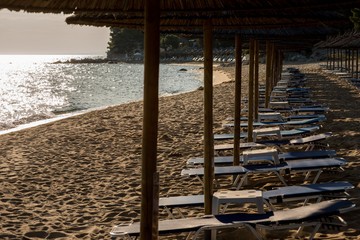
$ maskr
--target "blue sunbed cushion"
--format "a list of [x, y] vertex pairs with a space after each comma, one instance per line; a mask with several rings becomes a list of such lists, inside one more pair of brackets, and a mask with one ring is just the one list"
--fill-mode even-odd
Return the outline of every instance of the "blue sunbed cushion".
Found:
[[290, 170], [302, 170], [318, 168], [322, 168], [326, 167], [327, 168], [344, 166], [347, 165], [347, 161], [345, 159], [341, 158], [325, 158], [321, 159], [315, 159], [299, 160], [287, 161], [287, 165]]
[[349, 200], [342, 199], [340, 200], [331, 200], [305, 206], [288, 210], [283, 210], [272, 212], [275, 214], [270, 218], [272, 222], [276, 222], [279, 224], [284, 224], [298, 222], [302, 222], [317, 219], [328, 216], [336, 215], [340, 213], [342, 209], [353, 207], [355, 205]]
[[289, 186], [281, 187], [277, 189], [266, 191], [263, 192], [263, 198], [270, 200], [276, 200], [276, 202], [282, 202], [284, 199], [295, 198], [306, 196], [306, 197], [314, 195], [333, 193], [343, 192], [349, 189], [353, 189], [355, 187], [351, 183], [347, 182], [330, 182], [328, 183], [324, 183], [304, 185]]

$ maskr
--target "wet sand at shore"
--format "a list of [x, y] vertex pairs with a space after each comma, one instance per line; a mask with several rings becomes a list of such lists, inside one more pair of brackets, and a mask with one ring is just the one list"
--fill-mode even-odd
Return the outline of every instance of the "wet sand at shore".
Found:
[[[134, 102], [72, 117], [0, 136], [0, 239], [110, 239], [109, 232], [114, 225], [140, 220], [140, 206], [142, 111], [142, 102]], [[158, 170], [160, 174], [160, 197], [183, 195], [202, 194], [202, 187], [198, 180], [180, 177], [180, 171], [186, 167], [186, 161], [190, 158], [202, 156], [203, 116], [203, 90], [197, 90], [192, 92], [161, 98], [159, 104], [158, 159]], [[285, 67], [295, 66], [308, 77], [308, 85], [313, 91], [313, 99], [320, 103], [326, 103], [331, 108], [319, 132], [333, 132], [335, 136], [327, 140], [331, 150], [336, 150], [339, 157], [343, 157], [350, 163], [342, 173], [324, 172], [320, 177], [319, 182], [337, 181], [350, 181], [356, 188], [351, 193], [351, 198], [359, 207], [360, 152], [359, 148], [360, 138], [360, 99], [359, 90], [336, 77], [322, 72], [318, 63], [308, 64], [285, 65]], [[218, 81], [214, 87], [214, 133], [229, 133], [230, 129], [223, 129], [221, 125], [227, 117], [233, 116], [234, 82], [234, 66], [227, 67], [215, 67], [214, 82]], [[359, 210], [342, 215], [349, 225], [339, 231], [335, 230], [320, 229], [315, 239], [360, 239]], [[251, 188], [268, 189], [281, 185], [272, 175], [259, 174], [250, 179]], [[252, 239], [248, 230], [229, 230], [219, 234], [219, 239]], [[268, 239], [292, 239], [296, 231], [282, 231], [269, 234]], [[185, 216], [200, 216], [203, 210], [199, 208], [188, 208], [183, 211]], [[247, 96], [248, 67], [243, 66], [243, 96]], [[230, 178], [221, 178], [222, 189], [231, 189]], [[247, 205], [239, 209], [250, 212], [255, 211], [255, 206]], [[264, 80], [265, 65], [260, 66], [260, 79]], [[162, 239], [182, 239], [183, 235], [173, 235]], [[159, 218], [166, 219], [166, 213], [161, 213]]]

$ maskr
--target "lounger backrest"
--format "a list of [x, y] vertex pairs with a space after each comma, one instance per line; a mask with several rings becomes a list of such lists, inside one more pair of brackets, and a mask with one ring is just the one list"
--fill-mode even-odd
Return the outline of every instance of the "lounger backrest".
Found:
[[352, 189], [355, 187], [351, 183], [347, 182], [330, 182], [328, 183], [312, 184], [304, 185], [300, 185], [280, 187], [276, 189], [263, 192], [263, 198], [268, 200], [271, 202], [275, 202], [279, 203], [285, 201], [289, 199], [296, 199], [308, 197], [316, 195], [322, 195], [332, 193], [330, 194], [338, 193], [342, 193], [350, 189]]
[[[295, 171], [316, 169], [327, 168], [339, 167], [347, 165], [347, 161], [342, 158], [321, 158], [319, 159], [307, 159], [286, 161], [277, 165], [269, 164], [257, 164], [242, 166], [237, 166], [215, 167], [214, 170], [214, 174], [218, 176], [221, 175], [239, 175], [248, 173], [253, 172], [275, 172], [284, 170], [289, 171], [293, 170]], [[192, 168], [190, 169], [183, 169], [181, 172], [181, 176], [204, 176], [204, 168]]]
[[290, 144], [302, 144], [309, 143], [317, 141], [323, 140], [333, 135], [331, 132], [327, 132], [329, 133], [324, 133], [310, 136], [301, 138], [295, 139], [290, 140]]

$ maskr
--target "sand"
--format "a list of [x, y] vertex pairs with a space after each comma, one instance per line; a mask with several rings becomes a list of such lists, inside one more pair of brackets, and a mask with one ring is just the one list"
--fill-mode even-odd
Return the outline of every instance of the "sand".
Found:
[[[140, 213], [140, 175], [142, 115], [142, 102], [136, 102], [101, 110], [2, 135], [0, 142], [0, 239], [108, 239], [112, 226], [132, 221], [139, 221]], [[160, 197], [169, 196], [197, 194], [202, 193], [202, 187], [196, 179], [181, 178], [180, 173], [186, 166], [187, 159], [202, 155], [203, 115], [203, 90], [197, 90], [192, 92], [161, 98], [160, 105], [158, 140], [158, 170], [160, 174]], [[350, 181], [356, 188], [351, 193], [351, 199], [360, 207], [359, 175], [360, 111], [358, 105], [360, 101], [359, 90], [336, 77], [322, 73], [318, 63], [295, 65], [309, 77], [309, 86], [314, 92], [313, 99], [326, 104], [331, 108], [320, 132], [334, 132], [334, 137], [328, 140], [330, 148], [349, 161], [349, 165], [342, 173], [326, 172], [321, 175], [319, 182], [336, 181]], [[233, 113], [234, 66], [216, 68], [215, 79], [224, 79], [214, 86], [214, 133], [230, 132], [220, 126], [227, 117], [231, 117]], [[360, 239], [360, 226], [359, 222], [360, 212], [358, 210], [342, 215], [348, 223], [347, 227], [336, 230], [321, 229], [316, 239]], [[273, 176], [257, 175], [250, 179], [251, 188], [269, 189], [280, 184]], [[247, 230], [226, 231], [218, 235], [220, 239], [251, 239]], [[292, 239], [295, 231], [282, 231], [275, 233], [268, 233], [268, 239]], [[189, 208], [182, 211], [185, 216], [200, 216], [203, 210], [199, 208]], [[221, 179], [222, 189], [231, 189], [230, 179]], [[246, 94], [247, 66], [244, 66], [243, 73], [244, 77], [243, 94]], [[246, 206], [238, 210], [254, 212], [254, 206]], [[162, 239], [182, 239], [183, 235], [172, 235]], [[264, 64], [259, 74], [264, 78]], [[166, 214], [162, 212], [159, 217], [166, 218]]]

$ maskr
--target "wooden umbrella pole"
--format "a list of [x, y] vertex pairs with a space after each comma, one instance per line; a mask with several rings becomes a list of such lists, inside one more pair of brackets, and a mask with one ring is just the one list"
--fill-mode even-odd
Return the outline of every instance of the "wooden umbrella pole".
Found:
[[254, 62], [254, 102], [254, 118], [257, 122], [258, 121], [258, 117], [259, 99], [259, 44], [260, 44], [259, 40], [255, 40], [254, 42], [255, 44], [254, 55], [255, 53]]
[[342, 73], [343, 69], [343, 52], [341, 48], [340, 50], [340, 70]]
[[332, 48], [330, 48], [330, 69], [332, 70], [333, 69], [332, 66], [333, 58], [332, 60], [333, 57], [332, 52]]
[[326, 58], [327, 64], [326, 65], [326, 69], [329, 69], [329, 50], [330, 49], [326, 48]]
[[357, 47], [356, 54], [356, 79], [358, 79], [359, 75], [358, 62], [359, 54], [359, 50]]
[[329, 48], [329, 69], [331, 70], [332, 69], [331, 64], [332, 60], [331, 55], [331, 48]]
[[273, 44], [272, 51], [272, 83], [271, 92], [276, 84], [276, 49], [275, 44]]
[[337, 68], [339, 71], [340, 67], [340, 50], [338, 47], [337, 52], [337, 62], [336, 60], [337, 64]]
[[280, 56], [279, 60], [280, 66], [279, 71], [280, 69], [279, 76], [279, 80], [281, 80], [281, 78], [283, 70], [283, 53], [280, 49]]
[[234, 155], [233, 164], [234, 166], [238, 166], [240, 162], [239, 163], [240, 153], [240, 133], [241, 129], [240, 125], [241, 121], [241, 88], [242, 60], [242, 40], [240, 35], [236, 35], [235, 40], [235, 94], [235, 98], [234, 121]]
[[157, 143], [158, 121], [158, 97], [159, 75], [160, 43], [160, 31], [159, 27], [160, 21], [160, 1], [146, 0], [145, 5], [145, 23], [144, 46], [144, 104], [143, 115], [142, 158], [142, 172], [141, 191], [142, 195], [141, 202], [141, 212], [140, 235], [140, 239], [145, 240], [153, 240], [158, 238], [158, 210], [159, 188], [159, 177], [156, 169], [157, 159]]
[[336, 48], [334, 48], [333, 51], [334, 58], [333, 60], [334, 62], [333, 61], [334, 69], [336, 69]]
[[270, 78], [270, 82], [269, 87], [270, 85], [269, 92], [269, 96], [271, 96], [271, 94], [273, 87], [273, 76], [274, 78], [273, 72], [274, 67], [273, 54], [273, 49], [274, 45], [272, 42], [270, 45]]
[[213, 134], [213, 52], [213, 42], [212, 44], [213, 39], [212, 26], [211, 20], [206, 20], [204, 24], [204, 88], [204, 200], [205, 214], [207, 215], [212, 213], [212, 203], [213, 185], [214, 163], [214, 157]]
[[348, 66], [347, 55], [347, 49], [345, 49], [345, 54], [344, 52], [345, 56], [343, 57], [345, 57], [344, 61], [345, 67], [345, 72], [349, 71], [348, 70]]
[[280, 61], [281, 57], [281, 52], [278, 48], [277, 55], [277, 82], [275, 83], [278, 83], [280, 79], [281, 73], [281, 59]]
[[251, 38], [250, 41], [249, 58], [250, 56], [249, 63], [249, 86], [248, 91], [249, 89], [248, 98], [248, 142], [252, 142], [253, 140], [253, 121], [254, 113], [253, 115], [254, 107], [254, 39]]
[[349, 53], [348, 60], [348, 64], [349, 72], [350, 74], [351, 68], [351, 49], [348, 49], [348, 55]]
[[271, 87], [270, 88], [271, 70], [271, 45], [270, 41], [266, 41], [266, 80], [265, 97], [265, 108], [268, 108], [269, 106], [270, 95], [270, 91]]
[[351, 65], [351, 73], [352, 79], [354, 76], [354, 65], [355, 51], [353, 48], [352, 50]]
[[272, 87], [271, 92], [276, 85], [276, 67], [277, 63], [276, 58], [276, 49], [274, 44], [273, 48], [273, 52], [272, 67], [272, 71], [273, 79], [272, 77], [273, 82], [272, 83]]
[[349, 50], [345, 49], [345, 69], [346, 73], [348, 70], [348, 59], [347, 61], [348, 57], [348, 51]]
[[333, 60], [332, 58], [333, 64], [333, 70], [335, 70], [335, 59], [336, 59], [335, 55], [335, 51], [336, 51], [334, 47], [333, 52]]

